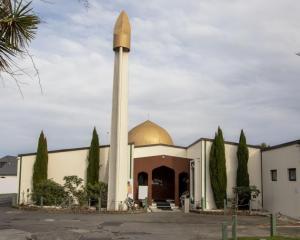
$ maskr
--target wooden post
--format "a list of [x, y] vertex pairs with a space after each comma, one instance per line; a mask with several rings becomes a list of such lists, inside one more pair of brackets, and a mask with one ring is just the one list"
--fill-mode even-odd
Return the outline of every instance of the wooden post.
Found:
[[12, 204], [11, 202], [12, 207], [16, 207], [17, 205], [17, 197], [15, 193], [14, 196], [13, 194], [11, 201], [12, 199]]
[[148, 198], [146, 196], [145, 201], [145, 208], [147, 212], [148, 209]]
[[227, 240], [228, 239], [227, 226], [227, 222], [223, 222], [222, 225], [222, 240]]
[[277, 214], [274, 213], [270, 214], [270, 236], [272, 237], [277, 235], [276, 219], [276, 215]]
[[233, 215], [232, 218], [232, 238], [233, 240], [237, 240], [237, 215]]
[[101, 212], [101, 198], [99, 196], [98, 201], [98, 211]]

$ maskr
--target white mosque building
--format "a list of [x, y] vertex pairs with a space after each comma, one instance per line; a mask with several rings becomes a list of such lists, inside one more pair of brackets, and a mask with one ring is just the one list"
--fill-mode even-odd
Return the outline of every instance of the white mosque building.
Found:
[[[210, 181], [209, 166], [209, 158], [212, 139], [206, 138], [200, 138], [186, 147], [175, 145], [168, 131], [155, 123], [148, 120], [135, 127], [128, 132], [127, 125], [127, 87], [127, 74], [128, 57], [130, 50], [130, 27], [129, 20], [125, 12], [122, 12], [117, 20], [114, 31], [115, 68], [114, 72], [111, 144], [100, 146], [100, 165], [99, 180], [108, 183], [108, 209], [116, 210], [119, 205], [128, 195], [128, 183], [132, 184], [133, 190], [133, 198], [137, 201], [141, 198], [139, 189], [146, 189], [145, 193], [149, 204], [155, 206], [156, 202], [163, 201], [168, 201], [175, 207], [180, 205], [180, 197], [186, 191], [190, 192], [191, 208], [202, 208], [206, 210], [214, 209], [215, 205]], [[300, 182], [299, 178], [300, 162], [300, 140], [263, 149], [259, 146], [248, 145], [249, 155], [248, 168], [250, 183], [259, 189], [261, 193], [255, 201], [253, 206], [258, 209], [263, 209], [288, 215], [300, 219]], [[48, 178], [62, 184], [65, 176], [74, 175], [86, 179], [88, 147], [83, 148], [63, 149], [48, 151]], [[26, 203], [26, 193], [32, 191], [32, 176], [36, 153], [19, 154], [18, 169], [18, 203]], [[237, 156], [237, 150], [238, 144], [233, 142], [225, 142], [225, 147], [227, 178], [227, 198], [233, 198], [233, 188], [236, 184]]]

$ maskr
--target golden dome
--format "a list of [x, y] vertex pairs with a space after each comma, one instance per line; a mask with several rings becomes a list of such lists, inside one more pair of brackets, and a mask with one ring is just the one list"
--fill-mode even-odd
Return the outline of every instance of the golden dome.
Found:
[[137, 146], [149, 145], [156, 144], [162, 144], [173, 145], [173, 143], [172, 139], [167, 131], [161, 127], [154, 123], [148, 120], [138, 125], [129, 131], [128, 142], [130, 143], [134, 143], [136, 147]]

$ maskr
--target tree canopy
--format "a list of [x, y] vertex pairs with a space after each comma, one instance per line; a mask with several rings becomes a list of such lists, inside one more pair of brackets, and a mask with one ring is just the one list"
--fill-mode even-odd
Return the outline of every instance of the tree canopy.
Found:
[[[237, 153], [238, 164], [236, 182], [236, 186], [248, 189], [249, 187], [249, 178], [248, 167], [249, 151], [247, 145], [246, 138], [243, 130], [241, 130], [241, 131], [238, 148]], [[251, 197], [249, 192], [248, 192], [238, 195], [239, 199], [239, 205], [244, 205], [245, 207], [248, 203]]]
[[87, 177], [87, 185], [89, 184], [93, 184], [98, 183], [99, 179], [99, 170], [100, 166], [99, 161], [100, 163], [99, 146], [99, 140], [96, 128], [94, 128], [91, 143], [89, 150], [88, 157]]
[[34, 188], [40, 183], [46, 180], [47, 180], [48, 164], [48, 156], [47, 141], [44, 135], [43, 130], [40, 134], [38, 144], [36, 158], [34, 165], [32, 182], [33, 184], [33, 188]]
[[224, 199], [227, 199], [227, 193], [226, 195], [227, 185], [226, 160], [225, 155], [225, 148], [223, 135], [222, 131], [220, 127], [218, 127], [218, 130], [213, 141], [210, 152], [210, 164], [209, 162], [210, 170], [210, 175], [211, 185], [214, 197], [215, 203], [217, 208], [222, 208], [223, 206]]
[[25, 3], [21, 0], [22, 1], [17, 1], [13, 5], [11, 0], [2, 0], [0, 7], [0, 72], [5, 72], [13, 74], [12, 66], [16, 66], [15, 62], [14, 57], [22, 56], [22, 54], [27, 53], [27, 48], [30, 42], [34, 39], [38, 25], [40, 21], [39, 17], [34, 13], [31, 7], [31, 2]]

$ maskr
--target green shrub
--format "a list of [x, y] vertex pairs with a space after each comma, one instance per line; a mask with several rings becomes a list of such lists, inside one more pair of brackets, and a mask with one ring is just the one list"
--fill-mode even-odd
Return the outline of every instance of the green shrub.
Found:
[[65, 183], [64, 184], [64, 188], [68, 195], [72, 200], [73, 203], [77, 203], [81, 206], [82, 206], [86, 203], [87, 197], [86, 191], [83, 185], [83, 179], [75, 175], [70, 175], [72, 176], [65, 176], [64, 179]]
[[87, 196], [91, 199], [92, 205], [96, 204], [98, 201], [98, 199], [100, 196], [101, 200], [102, 207], [105, 207], [107, 202], [107, 195], [108, 187], [106, 183], [102, 182], [98, 182], [94, 184], [87, 184], [86, 190], [87, 194]]
[[32, 197], [35, 204], [40, 205], [41, 203], [41, 197], [43, 197], [43, 205], [52, 206], [50, 205], [62, 204], [67, 199], [68, 195], [64, 188], [64, 187], [50, 179], [46, 180], [44, 180], [39, 183], [37, 183], [34, 189]]

